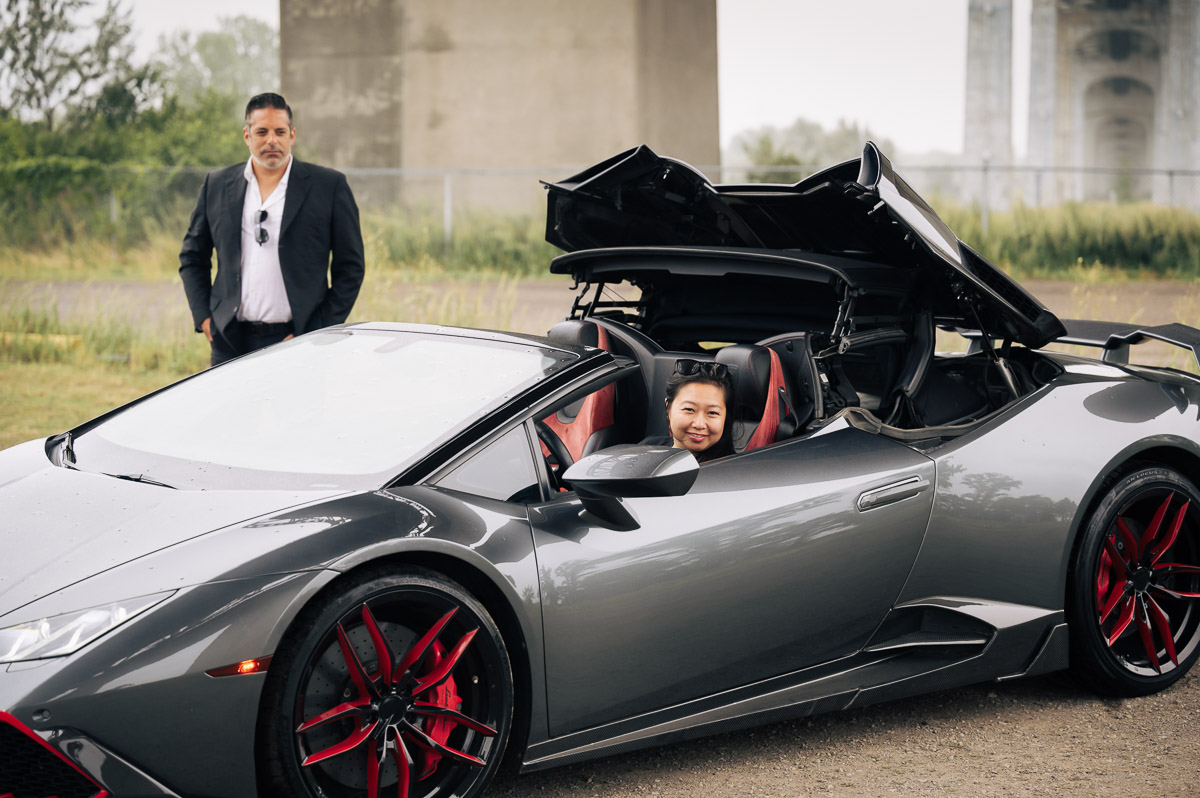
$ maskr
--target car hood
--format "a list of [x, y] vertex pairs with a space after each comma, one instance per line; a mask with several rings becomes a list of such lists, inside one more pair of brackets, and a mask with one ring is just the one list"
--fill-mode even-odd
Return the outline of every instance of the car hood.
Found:
[[[0, 577], [0, 618], [22, 606], [99, 573], [198, 536], [254, 518], [341, 492], [203, 491], [177, 490], [58, 467], [48, 463], [42, 441], [34, 441], [0, 453], [0, 503], [4, 516], [0, 524], [0, 549], [4, 554]], [[129, 598], [145, 591], [138, 585], [129, 585]], [[231, 562], [239, 556], [237, 549], [230, 549]]]
[[626, 151], [565, 180], [548, 184], [547, 241], [569, 252], [600, 248], [662, 246], [744, 248], [759, 250], [796, 250], [851, 258], [918, 272], [929, 291], [933, 314], [982, 326], [987, 332], [1038, 348], [1066, 332], [1056, 317], [1008, 276], [960, 241], [872, 142], [867, 142], [861, 158], [833, 166], [792, 185], [757, 184], [715, 185], [687, 163], [656, 155], [645, 145]]

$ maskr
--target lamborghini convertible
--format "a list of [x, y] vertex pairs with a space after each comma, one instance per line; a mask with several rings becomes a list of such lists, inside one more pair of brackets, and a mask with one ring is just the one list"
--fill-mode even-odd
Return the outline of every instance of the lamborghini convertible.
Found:
[[[1200, 330], [1060, 319], [948, 229], [872, 144], [861, 156], [791, 185], [714, 185], [687, 165], [638, 147], [548, 187], [547, 239], [565, 251], [549, 269], [575, 278], [569, 315], [544, 337], [397, 323], [360, 323], [315, 332], [201, 373], [63, 433], [0, 453], [0, 797], [14, 798], [461, 796], [482, 794], [502, 761], [528, 771], [701, 735], [980, 682], [1069, 669], [1101, 693], [1138, 696], [1170, 687], [1200, 655], [1200, 380], [1184, 369], [1134, 364], [1137, 345], [1153, 339], [1200, 353]], [[663, 385], [684, 361], [724, 363], [736, 386], [727, 426], [735, 453], [700, 465], [688, 450], [639, 444], [667, 432]]]

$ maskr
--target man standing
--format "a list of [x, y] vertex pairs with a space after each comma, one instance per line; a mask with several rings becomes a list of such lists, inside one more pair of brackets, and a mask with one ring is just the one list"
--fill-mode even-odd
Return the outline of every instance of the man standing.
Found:
[[[297, 161], [290, 155], [296, 136], [291, 110], [282, 95], [267, 93], [254, 96], [246, 106], [243, 136], [250, 153], [249, 161], [212, 172], [206, 178], [180, 252], [180, 273], [197, 332], [203, 332], [211, 344], [211, 362], [214, 366], [238, 356], [306, 332], [345, 321], [357, 297], [364, 276], [364, 255], [357, 206], [343, 173]], [[213, 248], [219, 261], [215, 281], [211, 278]]]

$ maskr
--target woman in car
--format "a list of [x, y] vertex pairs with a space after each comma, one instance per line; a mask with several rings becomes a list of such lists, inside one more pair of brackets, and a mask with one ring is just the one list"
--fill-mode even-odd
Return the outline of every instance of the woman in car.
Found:
[[733, 453], [730, 435], [724, 434], [728, 410], [733, 404], [733, 387], [728, 368], [723, 364], [685, 359], [677, 361], [675, 371], [667, 382], [665, 405], [670, 436], [650, 437], [642, 443], [657, 445], [669, 445], [691, 451], [701, 463]]

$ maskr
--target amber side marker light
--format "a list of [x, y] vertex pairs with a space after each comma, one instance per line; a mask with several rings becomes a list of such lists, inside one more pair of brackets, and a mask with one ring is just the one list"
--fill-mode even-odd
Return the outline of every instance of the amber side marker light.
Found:
[[207, 670], [206, 674], [212, 677], [221, 677], [252, 674], [266, 671], [272, 658], [271, 655], [235, 663], [227, 666]]

